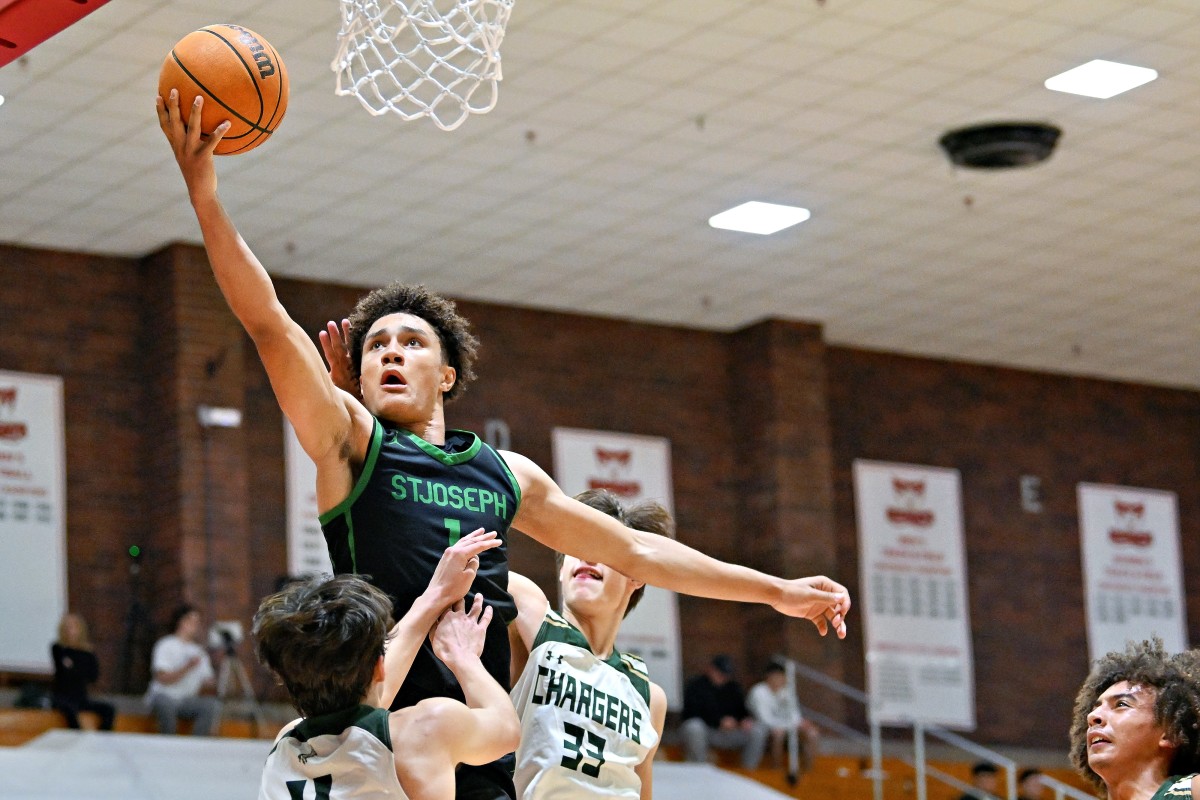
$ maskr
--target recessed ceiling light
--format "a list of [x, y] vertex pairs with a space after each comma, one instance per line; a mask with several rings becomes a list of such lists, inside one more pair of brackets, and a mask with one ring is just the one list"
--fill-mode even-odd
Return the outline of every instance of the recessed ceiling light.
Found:
[[1087, 96], [1102, 99], [1109, 98], [1149, 82], [1157, 78], [1158, 73], [1153, 69], [1097, 59], [1045, 80], [1045, 87], [1052, 90]]
[[4, 103], [5, 98], [4, 97], [3, 95], [0, 95], [0, 105], [1, 107]]
[[760, 234], [771, 234], [809, 219], [811, 215], [809, 211], [803, 208], [755, 201], [750, 201], [710, 217], [708, 223], [715, 228]]

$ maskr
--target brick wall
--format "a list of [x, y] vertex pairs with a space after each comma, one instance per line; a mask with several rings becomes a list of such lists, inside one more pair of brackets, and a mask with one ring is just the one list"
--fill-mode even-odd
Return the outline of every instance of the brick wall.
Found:
[[[478, 382], [446, 410], [450, 426], [481, 430], [490, 418], [508, 423], [512, 448], [552, 470], [550, 431], [556, 426], [616, 430], [671, 438], [679, 539], [717, 557], [791, 575], [825, 572], [857, 590], [857, 558], [849, 464], [857, 457], [955, 467], [962, 470], [980, 725], [976, 737], [993, 743], [1061, 745], [1072, 695], [1086, 668], [1074, 487], [1081, 480], [1169, 489], [1179, 493], [1185, 561], [1196, 564], [1200, 394], [912, 358], [826, 346], [818, 326], [771, 321], [727, 335], [468, 302], [459, 304], [484, 343]], [[146, 545], [141, 584], [151, 620], [160, 627], [177, 601], [191, 599], [213, 617], [249, 619], [260, 596], [272, 591], [285, 570], [281, 417], [254, 349], [217, 294], [201, 250], [181, 245], [138, 262], [0, 247], [0, 369], [63, 374], [66, 388], [70, 600], [93, 624], [107, 690], [117, 687], [130, 591], [128, 543]], [[785, 620], [764, 608], [682, 597], [684, 674], [696, 673], [718, 651], [734, 654], [747, 681], [765, 656], [783, 650], [854, 684], [862, 685], [861, 617], [853, 615], [847, 641], [819, 640], [808, 624]], [[279, 279], [279, 297], [300, 325], [311, 332], [349, 310], [360, 289]], [[511, 552], [513, 567], [551, 588], [554, 558], [541, 546], [515, 534]], [[200, 403], [241, 407], [246, 419], [239, 429], [200, 429], [194, 413]], [[1022, 473], [1041, 477], [1047, 510], [1034, 516], [1019, 510], [1016, 481]], [[146, 652], [135, 657], [134, 684], [144, 685]]]
[[[1073, 697], [1088, 668], [1075, 484], [1093, 482], [1162, 489], [1178, 493], [1183, 564], [1200, 564], [1200, 397], [1195, 393], [830, 347], [828, 358], [839, 566], [848, 586], [859, 588], [851, 468], [854, 457], [956, 468], [961, 471], [979, 740], [1063, 748]], [[1044, 512], [1035, 515], [1021, 510], [1018, 483], [1020, 475], [1036, 475], [1042, 482]], [[1200, 578], [1183, 570], [1190, 599], [1191, 641], [1200, 640]], [[861, 638], [848, 646], [845, 667], [851, 683], [863, 685]]]
[[[140, 297], [140, 274], [136, 264], [125, 260], [52, 253], [0, 245], [0, 369], [62, 375], [64, 385], [68, 526], [67, 556], [70, 606], [82, 612], [90, 624], [107, 686], [114, 685], [119, 669], [130, 590], [128, 544], [145, 542], [145, 518], [152, 504], [143, 469], [149, 453], [161, 444], [147, 434], [142, 415], [152, 392], [146, 381], [145, 322]], [[48, 649], [55, 631], [46, 631]]]

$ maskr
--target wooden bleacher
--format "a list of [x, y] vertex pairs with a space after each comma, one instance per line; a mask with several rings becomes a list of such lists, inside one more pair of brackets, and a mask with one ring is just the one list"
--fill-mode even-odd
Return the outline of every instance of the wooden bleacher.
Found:
[[[804, 800], [865, 800], [872, 797], [873, 785], [867, 772], [870, 763], [858, 756], [823, 754], [813, 759], [812, 770], [801, 777], [796, 786], [788, 786], [784, 769], [769, 766], [747, 771], [737, 765], [737, 753], [714, 750], [717, 766], [745, 776], [788, 796]], [[66, 728], [65, 718], [57, 711], [45, 709], [0, 708], [0, 746], [19, 746], [49, 730]], [[916, 797], [914, 769], [895, 757], [884, 758], [884, 796], [886, 800], [900, 800]], [[117, 732], [154, 733], [157, 728], [151, 714], [118, 712], [114, 727]], [[219, 735], [223, 737], [256, 738], [253, 721], [246, 719], [222, 718]], [[953, 762], [931, 760], [930, 765], [965, 781], [969, 781], [971, 765], [969, 761]], [[956, 800], [961, 793], [936, 780], [928, 780], [927, 785], [927, 800]], [[1065, 768], [1042, 768], [1047, 775], [1086, 791], [1090, 789], [1072, 770]], [[682, 747], [669, 741], [660, 748], [659, 759], [683, 761]], [[85, 729], [96, 729], [99, 720], [94, 713], [83, 712], [80, 722]], [[270, 739], [279, 730], [260, 731], [258, 738]], [[180, 721], [180, 733], [190, 733], [190, 722]]]
[[[49, 730], [67, 727], [65, 719], [60, 712], [48, 709], [0, 708], [0, 746], [19, 746]], [[149, 713], [117, 713], [114, 725], [114, 731], [136, 733], [156, 733], [156, 723]], [[252, 720], [223, 718], [220, 725], [219, 736], [237, 738], [273, 738], [279, 729], [264, 731], [256, 737]], [[90, 712], [81, 712], [80, 723], [84, 729], [95, 730], [98, 726], [98, 717]], [[191, 733], [191, 721], [181, 720], [178, 725], [181, 734]]]
[[[869, 800], [873, 795], [873, 784], [869, 776], [869, 761], [856, 756], [842, 755], [819, 755], [814, 758], [811, 771], [800, 777], [796, 786], [789, 786], [783, 768], [762, 767], [752, 770], [743, 769], [737, 763], [737, 753], [725, 751], [713, 751], [717, 766], [747, 777], [765, 785], [785, 795], [803, 800]], [[915, 770], [898, 758], [884, 757], [884, 800], [902, 800], [916, 797]], [[929, 765], [969, 783], [972, 762], [930, 760]], [[927, 800], [957, 800], [962, 792], [936, 780], [928, 779], [927, 784]], [[1049, 776], [1085, 791], [1092, 789], [1069, 768], [1040, 768]], [[676, 744], [664, 744], [658, 757], [672, 761], [682, 761], [682, 749]]]

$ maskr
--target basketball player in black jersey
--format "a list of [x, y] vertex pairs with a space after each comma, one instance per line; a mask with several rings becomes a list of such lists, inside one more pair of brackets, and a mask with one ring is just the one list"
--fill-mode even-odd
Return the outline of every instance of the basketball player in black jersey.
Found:
[[[506, 537], [511, 525], [556, 551], [609, 566], [632, 578], [679, 592], [712, 598], [765, 603], [785, 614], [811, 620], [823, 635], [830, 627], [842, 638], [851, 599], [843, 586], [823, 576], [786, 580], [712, 559], [669, 538], [640, 535], [614, 519], [567, 497], [543, 470], [523, 455], [493, 452], [474, 434], [446, 429], [443, 403], [463, 389], [472, 376], [475, 339], [449, 302], [419, 287], [393, 286], [371, 293], [357, 305], [349, 332], [360, 397], [335, 387], [316, 346], [279, 303], [269, 275], [238, 233], [219, 200], [212, 154], [226, 127], [202, 140], [199, 128], [200, 100], [181, 113], [176, 92], [157, 101], [158, 118], [186, 183], [215, 278], [232, 311], [254, 341], [278, 401], [317, 470], [316, 497], [335, 569], [364, 572], [394, 598], [398, 617], [427, 584], [441, 551], [459, 535], [482, 527]], [[497, 611], [483, 660], [502, 685], [507, 685], [508, 649], [504, 626], [513, 616], [504, 546], [484, 554], [475, 587]], [[413, 667], [395, 702], [405, 706], [433, 694], [459, 696], [451, 678], [427, 652]], [[460, 796], [490, 800], [512, 794], [511, 767], [460, 771]]]

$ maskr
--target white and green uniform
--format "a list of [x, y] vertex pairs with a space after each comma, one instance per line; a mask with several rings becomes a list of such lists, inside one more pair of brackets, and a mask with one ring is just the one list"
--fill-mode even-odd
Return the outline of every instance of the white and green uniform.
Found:
[[1165, 781], [1156, 792], [1151, 800], [1192, 800], [1191, 784], [1197, 773], [1184, 776], [1172, 776]]
[[511, 694], [522, 725], [515, 778], [518, 797], [524, 800], [549, 800], [587, 796], [638, 798], [641, 784], [635, 770], [657, 744], [658, 734], [653, 727], [649, 703], [650, 685], [642, 659], [615, 651], [606, 659], [599, 658], [591, 650], [584, 635], [559, 614], [549, 610], [540, 627], [525, 668]]
[[389, 725], [389, 712], [385, 709], [361, 706], [302, 720], [279, 738], [266, 760], [260, 785], [259, 800], [341, 800], [348, 797], [357, 800], [407, 800], [397, 775]]

